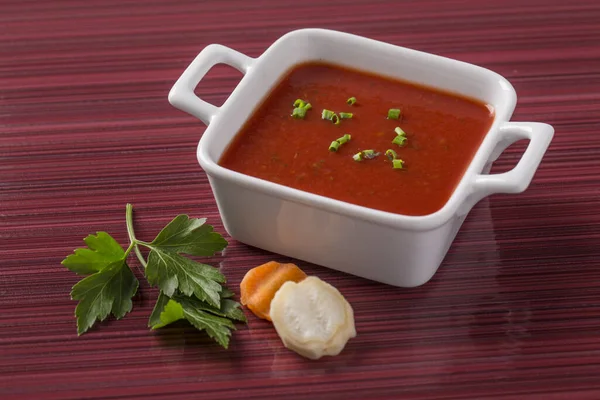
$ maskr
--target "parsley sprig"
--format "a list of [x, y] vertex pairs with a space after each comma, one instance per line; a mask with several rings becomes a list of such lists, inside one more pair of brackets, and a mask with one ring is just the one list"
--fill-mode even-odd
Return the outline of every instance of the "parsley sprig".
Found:
[[[98, 321], [104, 321], [110, 313], [118, 320], [132, 310], [132, 299], [140, 284], [126, 262], [132, 250], [144, 268], [146, 278], [150, 285], [159, 287], [160, 293], [148, 324], [149, 328], [156, 329], [181, 319], [185, 319], [198, 329], [202, 330], [224, 347], [228, 347], [231, 331], [235, 329], [234, 321], [247, 322], [239, 303], [231, 299], [233, 293], [225, 285], [226, 279], [218, 269], [183, 256], [182, 254], [194, 256], [211, 256], [227, 247], [227, 241], [202, 219], [192, 218], [183, 214], [176, 217], [162, 229], [151, 243], [137, 239], [133, 227], [133, 205], [126, 204], [126, 223], [130, 243], [125, 251], [107, 232], [98, 232], [83, 239], [88, 248], [78, 248], [61, 263], [70, 270], [85, 277], [72, 287], [71, 298], [78, 301], [75, 311], [78, 335], [85, 333]], [[150, 252], [146, 260], [139, 247], [146, 247]]]

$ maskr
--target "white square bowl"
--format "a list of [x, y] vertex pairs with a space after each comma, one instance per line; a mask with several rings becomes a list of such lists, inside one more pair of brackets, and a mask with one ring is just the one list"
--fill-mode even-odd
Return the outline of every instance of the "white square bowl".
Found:
[[[555, 132], [550, 125], [532, 122], [509, 122], [516, 104], [516, 94], [509, 81], [494, 72], [474, 65], [349, 34], [321, 29], [304, 29], [291, 32], [280, 38], [259, 57], [254, 59], [221, 45], [208, 45], [194, 60], [175, 83], [169, 94], [169, 100], [172, 105], [197, 117], [208, 126], [198, 145], [197, 154], [199, 163], [207, 174], [226, 230], [234, 239], [253, 246], [387, 284], [404, 287], [413, 287], [426, 283], [436, 272], [469, 211], [479, 200], [493, 193], [519, 193], [527, 188]], [[406, 216], [368, 208], [298, 190], [223, 168], [217, 162], [240, 129], [283, 76], [298, 63], [320, 61], [405, 80], [477, 99], [493, 107], [495, 114], [494, 121], [449, 200], [438, 212], [424, 216]], [[194, 89], [210, 68], [220, 63], [229, 65], [246, 74], [221, 108], [201, 100], [194, 93]], [[528, 138], [529, 144], [518, 164], [509, 172], [488, 175], [492, 163], [511, 143]]]

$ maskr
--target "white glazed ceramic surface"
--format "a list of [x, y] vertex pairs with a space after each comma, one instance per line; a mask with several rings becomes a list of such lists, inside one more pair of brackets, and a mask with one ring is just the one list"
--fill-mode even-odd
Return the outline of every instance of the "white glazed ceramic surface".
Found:
[[[235, 240], [267, 250], [391, 285], [410, 287], [422, 285], [434, 275], [470, 209], [482, 198], [495, 193], [519, 193], [527, 188], [553, 136], [554, 130], [550, 125], [532, 122], [508, 122], [516, 105], [516, 93], [508, 81], [494, 72], [469, 64], [340, 32], [318, 29], [304, 29], [289, 33], [279, 39], [256, 60], [229, 48], [218, 45], [208, 45], [187, 68], [171, 90], [169, 100], [172, 105], [197, 117], [208, 126], [198, 145], [197, 154], [200, 165], [207, 173], [226, 230]], [[307, 61], [324, 61], [390, 77], [403, 79], [478, 99], [492, 106], [496, 112], [494, 122], [452, 196], [441, 210], [427, 216], [404, 216], [362, 207], [287, 187], [242, 174], [220, 167], [218, 161], [232, 139], [285, 73], [295, 65]], [[198, 98], [194, 93], [194, 88], [211, 67], [220, 63], [229, 65], [246, 74], [222, 107], [217, 107]], [[511, 144], [522, 139], [530, 141], [521, 159], [512, 170], [499, 174], [488, 174], [491, 164]]]

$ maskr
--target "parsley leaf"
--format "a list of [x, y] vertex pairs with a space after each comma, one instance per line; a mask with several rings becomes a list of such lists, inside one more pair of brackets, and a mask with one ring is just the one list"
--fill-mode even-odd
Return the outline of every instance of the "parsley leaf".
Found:
[[146, 276], [148, 281], [152, 286], [157, 285], [166, 295], [171, 296], [177, 290], [188, 296], [194, 295], [201, 300], [206, 301], [216, 306], [219, 306], [220, 294], [222, 288], [221, 283], [225, 283], [225, 277], [214, 267], [196, 262], [171, 251], [158, 247], [148, 246], [151, 250], [148, 258], [146, 270]]
[[195, 299], [191, 298], [182, 298], [180, 303], [185, 317], [191, 324], [199, 330], [205, 330], [207, 334], [225, 348], [228, 348], [231, 334], [231, 330], [235, 330], [235, 327], [232, 321], [226, 318], [220, 317], [195, 307]]
[[[174, 322], [175, 320], [168, 322], [163, 325], [159, 326], [163, 321], [160, 317], [162, 312], [164, 311], [167, 304], [171, 299], [161, 291], [158, 297], [148, 322], [148, 327], [155, 329], [166, 325], [171, 322]], [[165, 321], [169, 318], [165, 317]], [[177, 320], [182, 318], [178, 318]]]
[[151, 285], [156, 285], [168, 296], [172, 296], [177, 290], [188, 296], [195, 295], [198, 299], [208, 302], [217, 308], [220, 303], [221, 283], [225, 283], [225, 277], [214, 267], [194, 261], [183, 256], [179, 253], [209, 256], [222, 249], [228, 244], [223, 237], [213, 231], [213, 227], [205, 224], [206, 219], [191, 219], [186, 215], [179, 215], [170, 222], [157, 236], [151, 243], [141, 243], [151, 250], [148, 259], [146, 269], [146, 277]]
[[239, 303], [227, 298], [222, 298], [221, 303], [219, 307], [214, 307], [195, 298], [191, 298], [185, 297], [179, 294], [176, 294], [171, 298], [183, 304], [189, 299], [193, 300], [194, 307], [201, 310], [212, 313], [219, 316], [242, 322], [246, 322], [246, 318], [240, 307]]
[[209, 225], [205, 224], [206, 219], [191, 219], [186, 215], [181, 214], [174, 218], [156, 237], [151, 244], [152, 246], [176, 253], [183, 253], [196, 256], [211, 256], [225, 248], [228, 243], [221, 235], [213, 231], [213, 227]]
[[239, 303], [230, 299], [222, 299], [220, 308], [217, 314], [219, 314], [228, 318], [241, 322], [248, 322], [241, 308]]
[[74, 250], [74, 254], [69, 255], [61, 263], [70, 270], [78, 274], [87, 275], [101, 271], [110, 264], [123, 258], [125, 253], [121, 246], [106, 232], [97, 232], [96, 236], [92, 235], [87, 236], [84, 241], [89, 248], [81, 248]]
[[233, 297], [235, 295], [233, 291], [229, 290], [227, 287], [223, 287], [222, 291], [221, 292], [221, 298], [224, 299]]
[[79, 301], [75, 311], [77, 319], [78, 335], [84, 334], [97, 320], [102, 321], [111, 313], [118, 319], [122, 318], [125, 314], [131, 311], [132, 307], [131, 297], [136, 293], [139, 283], [123, 259], [110, 264], [100, 271], [83, 279], [72, 288], [71, 295], [72, 299]]
[[216, 308], [196, 298], [184, 296], [177, 294], [171, 298], [161, 292], [158, 299], [149, 321], [149, 326], [153, 329], [157, 329], [179, 320], [184, 319], [200, 330], [205, 330], [207, 334], [224, 347], [228, 348], [230, 338], [231, 334], [231, 330], [236, 330], [235, 326], [231, 320], [246, 321], [245, 317], [238, 303], [228, 299], [223, 299], [220, 307]]
[[[202, 219], [189, 218], [186, 214], [177, 216], [149, 243], [137, 239], [133, 228], [132, 205], [126, 204], [126, 224], [130, 242], [129, 246], [125, 251], [107, 232], [99, 232], [95, 235], [89, 235], [84, 240], [88, 247], [77, 249], [61, 262], [65, 267], [78, 274], [88, 275], [72, 287], [71, 298], [78, 301], [75, 312], [77, 322], [78, 334], [83, 334], [98, 321], [103, 321], [111, 314], [119, 319], [132, 310], [132, 299], [140, 284], [125, 261], [133, 250], [145, 270], [146, 278], [151, 285], [157, 285], [161, 291], [149, 322], [149, 327], [155, 329], [184, 318], [198, 329], [203, 330], [224, 347], [228, 347], [231, 331], [235, 329], [234, 321], [247, 322], [239, 303], [231, 299], [235, 294], [224, 285], [226, 279], [217, 268], [189, 259], [182, 255], [209, 256], [227, 247], [227, 241]], [[144, 246], [150, 249], [147, 261], [142, 254], [138, 246]]]
[[185, 318], [181, 305], [167, 296], [161, 291], [149, 320], [148, 326], [153, 330], [160, 328], [177, 321]]

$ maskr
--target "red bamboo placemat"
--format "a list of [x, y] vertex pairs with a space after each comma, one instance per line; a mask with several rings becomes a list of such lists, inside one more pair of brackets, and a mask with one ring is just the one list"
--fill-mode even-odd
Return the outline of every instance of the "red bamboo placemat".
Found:
[[[393, 1], [389, 0], [269, 1], [2, 1], [0, 20], [0, 399], [247, 398], [558, 399], [600, 399], [600, 40], [600, 3], [596, 1]], [[340, 356], [311, 363], [284, 349], [271, 325], [249, 315], [249, 324], [235, 333], [227, 352], [184, 324], [151, 333], [145, 326], [157, 292], [143, 283], [131, 314], [120, 321], [109, 320], [77, 338], [70, 288], [79, 279], [59, 264], [90, 233], [104, 229], [125, 243], [125, 203], [134, 203], [138, 237], [149, 239], [178, 212], [206, 218], [223, 234], [224, 230], [205, 175], [196, 162], [195, 148], [204, 128], [200, 122], [168, 105], [167, 91], [195, 55], [207, 44], [220, 43], [256, 57], [283, 33], [302, 27], [328, 27], [478, 64], [508, 77], [520, 96], [514, 120], [542, 121], [555, 125], [556, 136], [529, 189], [524, 194], [494, 196], [479, 203], [468, 218], [438, 273], [423, 288], [397, 289], [300, 262], [302, 268], [336, 285], [354, 306], [358, 335]], [[232, 241], [226, 252], [208, 261], [221, 268], [235, 288], [248, 268], [279, 256]], [[225, 67], [213, 69], [198, 89], [207, 100], [220, 105], [239, 79], [239, 73]], [[512, 167], [522, 148], [510, 148], [494, 167], [496, 172]]]

